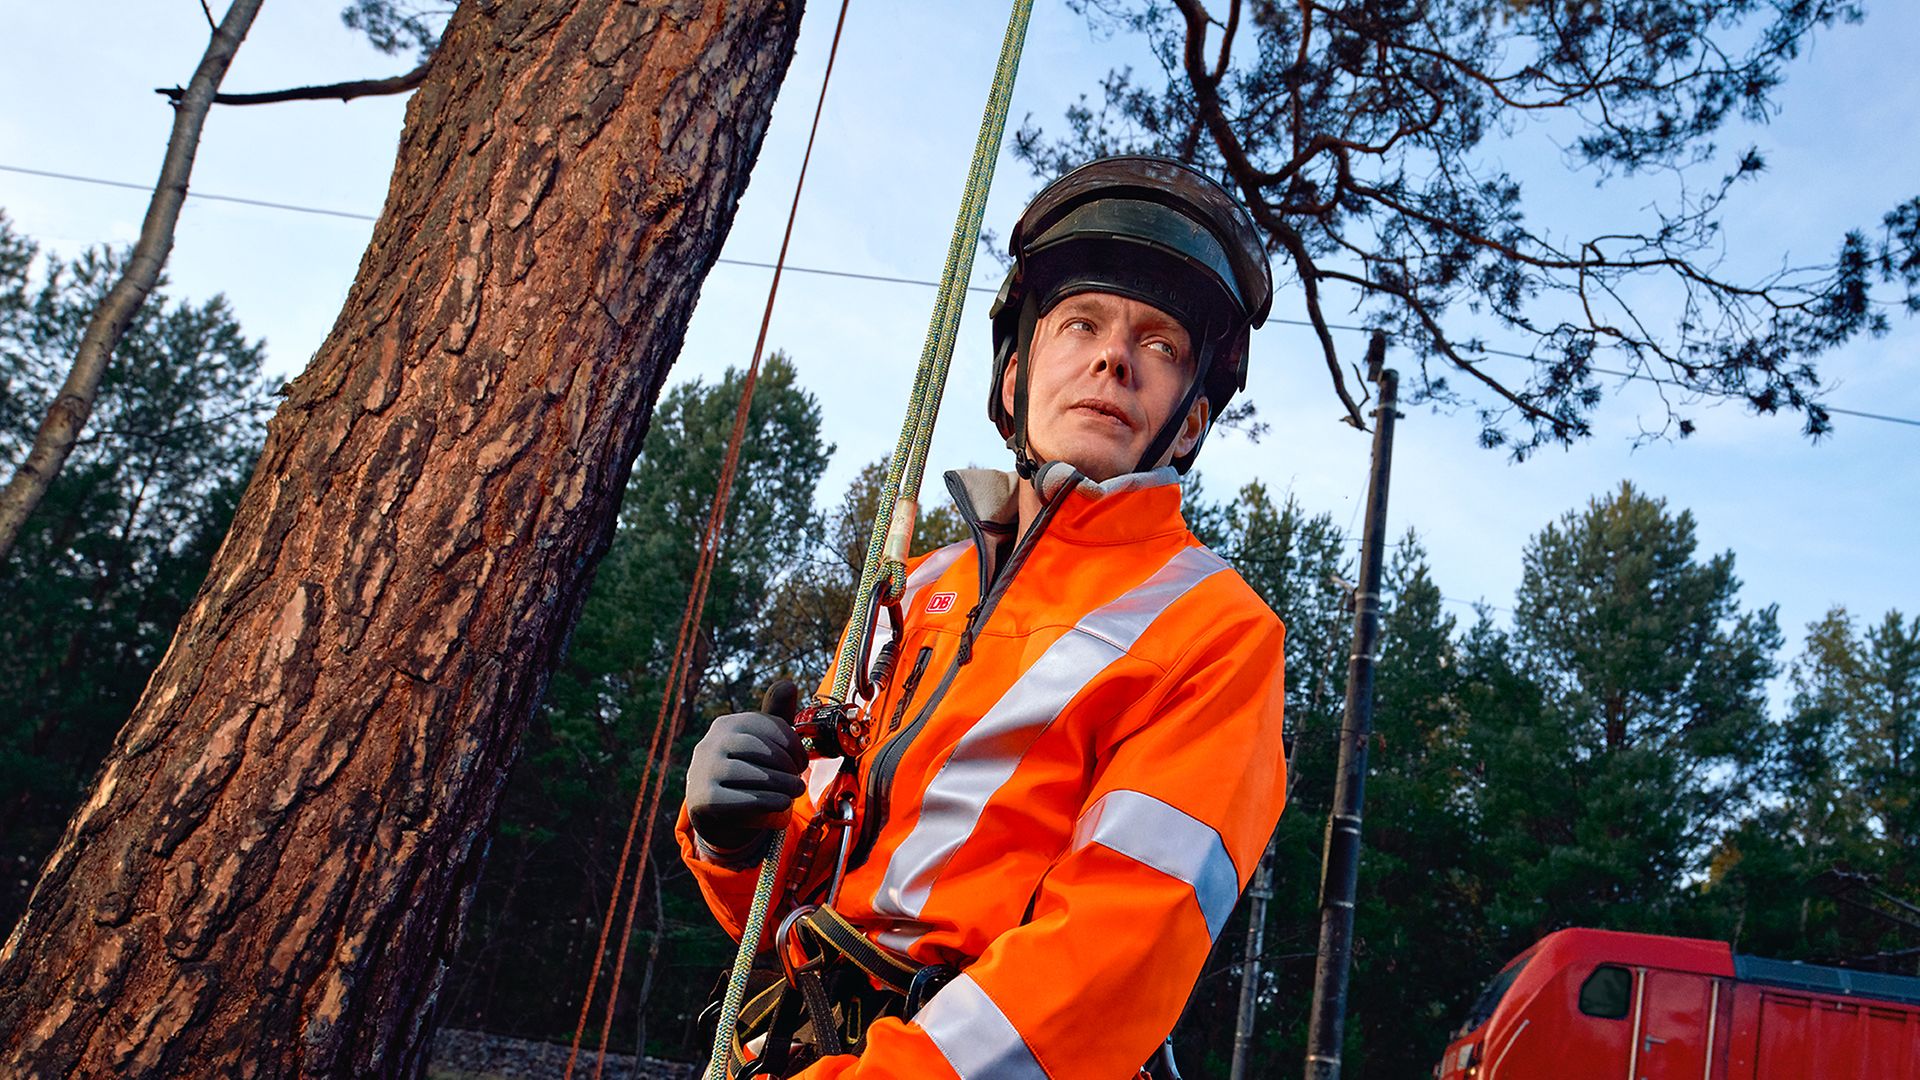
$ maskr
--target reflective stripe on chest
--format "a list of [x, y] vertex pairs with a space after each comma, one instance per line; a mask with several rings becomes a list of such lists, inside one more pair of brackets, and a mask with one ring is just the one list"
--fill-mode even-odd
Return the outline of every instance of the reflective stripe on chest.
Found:
[[[986, 804], [1012, 779], [1024, 755], [1075, 698], [1131, 649], [1159, 616], [1200, 583], [1226, 567], [1224, 561], [1204, 548], [1183, 548], [1142, 584], [1086, 615], [1045, 650], [954, 743], [951, 753], [927, 786], [916, 817], [896, 824], [909, 832], [892, 851], [873, 901], [874, 912], [913, 921], [922, 913], [935, 882], [957, 849], [970, 838]], [[943, 728], [937, 724], [929, 730], [938, 737]], [[939, 754], [945, 747], [929, 747], [926, 752]]]

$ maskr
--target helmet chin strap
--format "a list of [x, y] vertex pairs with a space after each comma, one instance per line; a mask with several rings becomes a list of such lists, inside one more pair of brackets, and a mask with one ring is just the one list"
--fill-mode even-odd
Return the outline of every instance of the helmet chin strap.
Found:
[[1015, 341], [1017, 345], [1015, 365], [1016, 373], [1012, 420], [1013, 433], [1006, 442], [1014, 452], [1017, 475], [1023, 480], [1034, 481], [1041, 464], [1030, 452], [1027, 426], [1031, 345], [1039, 317], [1037, 300], [1030, 292], [1022, 304]]
[[[1205, 387], [1208, 374], [1217, 349], [1214, 338], [1210, 335], [1203, 338], [1197, 357], [1193, 378], [1179, 403], [1161, 427], [1133, 470], [1140, 473], [1158, 467], [1159, 460], [1172, 446], [1177, 438], [1187, 416]], [[1203, 427], [1201, 438], [1207, 433]]]
[[[1028, 437], [1029, 365], [1027, 361], [1038, 320], [1037, 301], [1030, 294], [1023, 304], [1016, 339], [1018, 345], [1012, 418], [1013, 433], [1007, 440], [1007, 446], [1014, 451], [1016, 472], [1021, 479], [1034, 483], [1044, 463], [1032, 453]], [[1141, 472], [1153, 469], [1176, 440], [1188, 414], [1205, 387], [1208, 374], [1221, 345], [1209, 325], [1201, 336], [1194, 374], [1180, 402], [1159, 429], [1132, 471]], [[1203, 428], [1199, 438], [1203, 440], [1208, 431]]]

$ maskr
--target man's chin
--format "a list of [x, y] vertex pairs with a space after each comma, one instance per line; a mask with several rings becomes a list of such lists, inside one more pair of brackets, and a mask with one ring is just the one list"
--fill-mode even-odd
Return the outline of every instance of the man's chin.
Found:
[[1134, 471], [1135, 460], [1109, 447], [1069, 447], [1059, 456], [1040, 455], [1042, 461], [1063, 461], [1072, 465], [1085, 477], [1096, 482], [1103, 482]]

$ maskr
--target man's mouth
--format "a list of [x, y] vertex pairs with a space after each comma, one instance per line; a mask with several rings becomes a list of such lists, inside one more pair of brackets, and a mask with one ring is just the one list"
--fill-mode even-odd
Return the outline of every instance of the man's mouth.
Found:
[[1077, 401], [1071, 406], [1072, 410], [1096, 413], [1130, 429], [1133, 427], [1132, 421], [1118, 405], [1101, 399], [1088, 398]]

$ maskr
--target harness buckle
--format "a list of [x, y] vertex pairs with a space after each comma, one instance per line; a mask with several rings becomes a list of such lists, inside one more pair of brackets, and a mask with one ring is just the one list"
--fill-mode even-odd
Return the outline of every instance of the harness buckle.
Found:
[[930, 964], [922, 967], [913, 974], [906, 992], [903, 1016], [910, 1021], [932, 997], [958, 974], [957, 969], [947, 964]]

